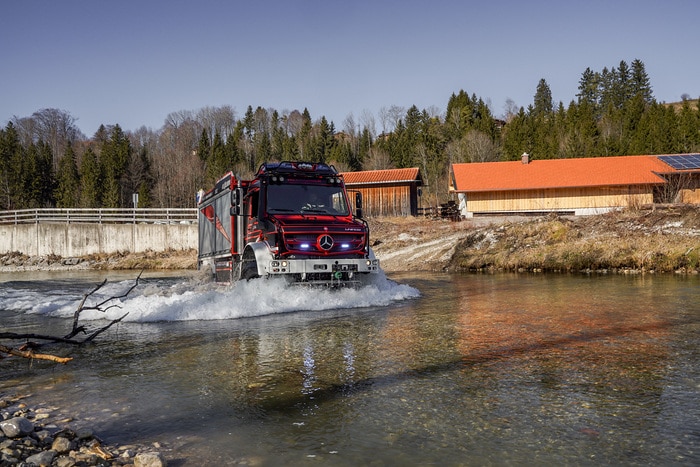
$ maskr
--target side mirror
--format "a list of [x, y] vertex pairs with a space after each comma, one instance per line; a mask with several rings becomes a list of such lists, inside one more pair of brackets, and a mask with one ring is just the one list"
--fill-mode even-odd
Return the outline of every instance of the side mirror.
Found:
[[356, 191], [355, 196], [356, 217], [361, 218], [363, 217], [362, 200], [362, 196], [361, 192], [357, 192]]
[[231, 193], [231, 204], [230, 215], [233, 216], [240, 215], [241, 195], [241, 189], [236, 187]]

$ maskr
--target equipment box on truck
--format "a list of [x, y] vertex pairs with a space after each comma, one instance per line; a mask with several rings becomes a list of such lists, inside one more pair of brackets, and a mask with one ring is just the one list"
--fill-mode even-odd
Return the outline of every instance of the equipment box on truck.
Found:
[[362, 202], [360, 194], [356, 193], [356, 213], [352, 212], [342, 176], [332, 166], [321, 163], [295, 162], [274, 162], [261, 165], [253, 180], [242, 180], [230, 172], [223, 176], [209, 192], [199, 194], [199, 268], [210, 268], [217, 280], [224, 282], [261, 277], [283, 276], [291, 282], [321, 284], [335, 286], [360, 284], [361, 280], [379, 272], [379, 263], [369, 245], [369, 226], [362, 218]]

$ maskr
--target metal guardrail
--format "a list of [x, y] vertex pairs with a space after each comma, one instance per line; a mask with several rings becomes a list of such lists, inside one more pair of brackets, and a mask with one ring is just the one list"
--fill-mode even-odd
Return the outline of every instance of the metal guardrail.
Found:
[[7, 211], [0, 211], [0, 224], [70, 223], [117, 223], [126, 224], [133, 223], [176, 224], [188, 224], [197, 222], [197, 208], [138, 208], [134, 209], [106, 208], [93, 209], [83, 208], [48, 209], [30, 209]]

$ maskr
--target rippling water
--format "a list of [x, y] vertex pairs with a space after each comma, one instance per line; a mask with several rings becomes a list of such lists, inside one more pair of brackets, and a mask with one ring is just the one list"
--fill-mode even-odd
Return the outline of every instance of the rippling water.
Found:
[[[64, 367], [12, 359], [1, 360], [0, 392], [29, 393], [77, 416], [75, 423], [93, 427], [106, 442], [162, 441], [172, 447], [175, 465], [289, 464], [376, 465], [458, 464], [697, 465], [700, 461], [700, 279], [692, 276], [622, 276], [401, 274], [359, 291], [332, 292], [293, 288], [263, 280], [222, 290], [179, 276], [145, 278], [137, 290], [109, 313], [129, 313], [129, 319], [91, 345], [69, 351], [75, 360]], [[32, 278], [1, 276], [0, 321], [4, 330], [50, 330], [62, 335], [77, 300], [103, 277], [88, 273], [78, 276], [66, 274]], [[128, 285], [120, 276], [106, 291], [111, 293]]]

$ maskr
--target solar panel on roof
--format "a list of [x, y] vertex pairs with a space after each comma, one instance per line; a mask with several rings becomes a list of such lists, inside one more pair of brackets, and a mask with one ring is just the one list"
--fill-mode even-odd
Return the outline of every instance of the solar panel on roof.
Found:
[[685, 155], [673, 155], [659, 156], [658, 158], [673, 168], [677, 170], [685, 170], [700, 169], [700, 154], [687, 154]]

